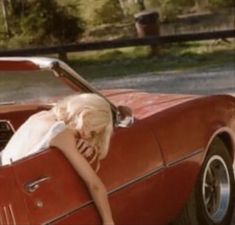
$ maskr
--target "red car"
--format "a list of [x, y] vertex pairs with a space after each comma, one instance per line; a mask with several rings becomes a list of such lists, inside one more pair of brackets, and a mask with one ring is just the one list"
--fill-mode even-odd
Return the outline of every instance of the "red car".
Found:
[[[30, 115], [39, 111], [51, 108], [54, 102], [62, 97], [75, 92], [95, 92], [108, 99], [112, 108], [115, 121], [115, 130], [111, 141], [110, 152], [108, 156], [101, 164], [101, 168], [98, 173], [108, 190], [108, 195], [114, 218], [116, 224], [125, 225], [151, 225], [179, 224], [184, 225], [229, 225], [233, 214], [235, 190], [233, 167], [235, 144], [235, 98], [229, 95], [205, 96], [153, 94], [131, 90], [108, 90], [99, 92], [68, 66], [59, 60], [44, 58], [0, 58], [0, 152], [4, 147], [11, 136]], [[90, 196], [85, 185], [70, 164], [59, 150], [54, 148], [35, 154], [6, 166], [0, 166], [0, 225], [24, 224], [51, 224], [56, 225], [83, 224], [101, 224], [100, 217]]]

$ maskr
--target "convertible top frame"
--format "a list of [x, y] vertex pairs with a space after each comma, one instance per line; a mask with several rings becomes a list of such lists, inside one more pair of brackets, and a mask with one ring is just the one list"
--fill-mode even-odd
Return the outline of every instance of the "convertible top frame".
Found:
[[[109, 99], [99, 92], [90, 84], [84, 79], [74, 70], [59, 59], [48, 58], [44, 57], [0, 57], [0, 70], [3, 71], [51, 71], [56, 77], [60, 78], [72, 88], [76, 91], [79, 89], [86, 93], [94, 93], [101, 96], [109, 103], [113, 113], [113, 118], [114, 126], [128, 127], [135, 121], [130, 112], [125, 115], [125, 108], [124, 111], [124, 115], [122, 111], [124, 107], [115, 106]], [[129, 119], [126, 122], [125, 119]]]
[[[41, 71], [45, 70], [48, 71], [52, 71], [56, 77], [65, 77], [78, 85], [80, 89], [84, 92], [90, 93], [94, 93], [99, 95], [106, 99], [110, 104], [112, 109], [116, 112], [118, 111], [116, 106], [111, 103], [106, 97], [99, 92], [91, 85], [84, 79], [74, 70], [68, 66], [63, 62], [61, 60], [48, 58], [44, 57], [1, 57], [0, 60], [0, 70], [5, 71]], [[75, 90], [76, 88], [71, 87]]]

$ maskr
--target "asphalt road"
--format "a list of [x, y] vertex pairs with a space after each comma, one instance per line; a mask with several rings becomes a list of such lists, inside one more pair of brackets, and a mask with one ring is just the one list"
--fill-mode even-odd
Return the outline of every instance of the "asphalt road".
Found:
[[[145, 91], [165, 93], [174, 93], [197, 94], [203, 95], [216, 94], [220, 94], [227, 93], [235, 95], [235, 64], [233, 65], [225, 66], [223, 67], [210, 69], [189, 71], [185, 72], [173, 71], [150, 73], [140, 74], [128, 76], [124, 76], [120, 78], [104, 79], [98, 79], [91, 82], [96, 86], [101, 89], [120, 88], [131, 88], [143, 90]], [[231, 225], [235, 225], [235, 210], [234, 208], [233, 219]], [[235, 170], [235, 163], [234, 168]]]
[[196, 70], [184, 72], [174, 71], [160, 72], [140, 74], [128, 76], [124, 76], [119, 78], [103, 79], [98, 79], [91, 82], [97, 87], [103, 89], [116, 88], [131, 88], [145, 90], [153, 92], [168, 93], [176, 93], [199, 94], [203, 94], [228, 93], [235, 93], [235, 64], [225, 67], [206, 70]]

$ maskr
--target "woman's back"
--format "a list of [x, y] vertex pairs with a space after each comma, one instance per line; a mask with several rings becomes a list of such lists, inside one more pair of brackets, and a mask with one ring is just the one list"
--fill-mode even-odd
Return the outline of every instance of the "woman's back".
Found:
[[4, 149], [1, 155], [2, 165], [10, 164], [12, 160], [15, 161], [22, 158], [34, 153], [41, 151], [49, 147], [49, 144], [52, 138], [56, 136], [57, 134], [65, 129], [65, 124], [61, 121], [56, 121], [51, 111], [44, 111], [33, 115], [18, 129]]

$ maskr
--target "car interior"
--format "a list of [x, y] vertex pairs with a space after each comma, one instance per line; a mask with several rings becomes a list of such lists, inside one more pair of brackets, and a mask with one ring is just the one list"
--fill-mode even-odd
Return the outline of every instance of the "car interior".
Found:
[[9, 121], [5, 120], [0, 120], [0, 151], [2, 151], [11, 137], [14, 133], [14, 129]]
[[[32, 105], [28, 106], [20, 105], [22, 106], [17, 105], [19, 106], [11, 106], [9, 107], [7, 112], [0, 112], [0, 152], [2, 151], [14, 133], [25, 120], [33, 114], [40, 111], [49, 109], [49, 106], [45, 106], [41, 105], [40, 106]], [[15, 109], [13, 111], [9, 110], [11, 107]]]

